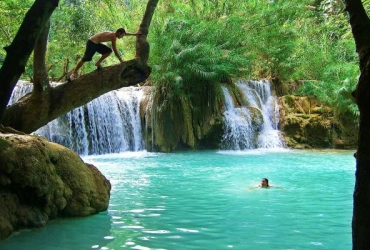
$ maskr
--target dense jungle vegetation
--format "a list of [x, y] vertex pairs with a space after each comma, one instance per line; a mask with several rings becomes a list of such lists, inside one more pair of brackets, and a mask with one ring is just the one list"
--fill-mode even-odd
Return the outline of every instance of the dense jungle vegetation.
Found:
[[[150, 83], [164, 89], [168, 98], [184, 95], [190, 96], [204, 86], [212, 86], [222, 82], [229, 82], [234, 78], [267, 78], [284, 90], [282, 94], [313, 95], [334, 108], [336, 114], [358, 117], [358, 109], [351, 97], [359, 75], [358, 58], [343, 2], [339, 0], [252, 0], [248, 1], [230, 0], [211, 0], [207, 1], [181, 0], [160, 1], [155, 13], [148, 38], [151, 48], [149, 63], [153, 68]], [[82, 55], [87, 38], [98, 32], [124, 27], [128, 32], [136, 32], [147, 0], [99, 0], [95, 1], [79, 0], [63, 0], [52, 16], [48, 44], [47, 64], [50, 78], [55, 81], [61, 80], [69, 70], [73, 68]], [[32, 4], [33, 0], [2, 0], [0, 4], [0, 42], [3, 47], [12, 41], [26, 12]], [[126, 37], [118, 42], [118, 48], [124, 59], [131, 59], [134, 55], [134, 38]], [[32, 60], [30, 60], [23, 77], [27, 80], [32, 80]], [[94, 63], [84, 64], [82, 71], [86, 73], [94, 69]], [[115, 56], [110, 56], [104, 65], [119, 63]], [[5, 57], [5, 51], [0, 49], [0, 67]], [[365, 8], [370, 9], [370, 0], [364, 0]]]

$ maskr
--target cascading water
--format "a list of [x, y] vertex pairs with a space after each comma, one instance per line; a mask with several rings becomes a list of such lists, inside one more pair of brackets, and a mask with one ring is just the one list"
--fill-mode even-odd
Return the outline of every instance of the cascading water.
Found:
[[225, 119], [224, 136], [222, 142], [222, 149], [234, 149], [236, 150], [248, 148], [253, 148], [253, 135], [255, 132], [252, 122], [251, 115], [248, 109], [244, 107], [236, 108], [233, 103], [233, 99], [226, 87], [221, 87], [224, 93], [225, 99], [225, 104], [226, 110], [224, 114]]
[[[275, 97], [271, 93], [270, 83], [264, 80], [260, 81], [253, 80], [247, 81], [243, 81], [239, 80], [236, 85], [244, 96], [246, 105], [238, 107], [235, 106], [231, 95], [226, 87], [223, 87], [223, 90], [225, 98], [225, 104], [226, 110], [224, 114], [225, 118], [224, 137], [221, 144], [223, 149], [241, 150], [245, 149], [264, 148], [280, 148], [284, 146], [278, 129], [279, 111], [277, 101]], [[255, 115], [257, 112], [262, 118], [261, 126], [254, 126], [255, 120], [258, 120]]]
[[[52, 141], [63, 145], [82, 155], [102, 154], [145, 150], [144, 146], [140, 116], [140, 103], [144, 95], [144, 90], [140, 88], [129, 87], [107, 93], [89, 103], [70, 112], [56, 119], [34, 132]], [[224, 114], [225, 120], [224, 135], [221, 145], [221, 149], [238, 150], [260, 148], [282, 148], [284, 144], [278, 131], [279, 111], [276, 98], [271, 94], [270, 83], [266, 81], [237, 81], [236, 86], [244, 96], [243, 105], [236, 107], [232, 97], [227, 88], [223, 86], [226, 110]], [[10, 105], [32, 90], [33, 85], [25, 82], [20, 82], [13, 92]], [[148, 102], [147, 111], [152, 109], [152, 100]], [[155, 117], [152, 113], [151, 120]], [[152, 143], [154, 140], [152, 132]]]
[[[105, 94], [85, 105], [75, 109], [56, 119], [34, 132], [34, 133], [45, 137], [51, 141], [58, 143], [72, 149], [80, 155], [85, 155], [115, 153], [126, 151], [137, 151], [144, 150], [144, 144], [142, 138], [140, 115], [140, 101], [144, 93], [141, 88], [128, 87]], [[23, 95], [32, 90], [32, 85], [22, 83], [17, 85], [17, 89], [13, 93], [12, 102], [14, 102]]]
[[29, 83], [30, 82], [19, 81], [18, 82], [14, 88], [8, 105], [10, 105], [16, 102], [28, 93], [30, 93], [31, 92], [33, 88], [33, 84]]

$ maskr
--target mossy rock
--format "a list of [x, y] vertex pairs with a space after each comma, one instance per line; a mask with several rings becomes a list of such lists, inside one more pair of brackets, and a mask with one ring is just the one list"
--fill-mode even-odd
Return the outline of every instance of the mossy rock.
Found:
[[0, 222], [0, 239], [8, 237], [13, 231], [27, 228], [42, 227], [46, 225], [49, 220], [59, 217], [65, 217], [86, 216], [95, 214], [108, 208], [111, 186], [109, 182], [100, 172], [97, 168], [92, 165], [84, 163], [80, 157], [74, 152], [58, 144], [50, 142], [43, 138], [37, 136], [5, 134], [0, 134], [0, 144], [2, 149], [0, 153]]

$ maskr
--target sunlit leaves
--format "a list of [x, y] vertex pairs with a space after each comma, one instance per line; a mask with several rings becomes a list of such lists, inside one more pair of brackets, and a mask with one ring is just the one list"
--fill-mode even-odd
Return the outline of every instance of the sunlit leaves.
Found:
[[[59, 6], [54, 13], [52, 17], [52, 26], [49, 41], [49, 64], [55, 64], [50, 74], [57, 75], [61, 75], [64, 65], [69, 61], [69, 69], [75, 66], [75, 63], [82, 57], [87, 39], [95, 33], [106, 31], [114, 31], [119, 28], [123, 27], [129, 32], [133, 33], [137, 31], [147, 0], [136, 1], [106, 0], [89, 1], [85, 0], [61, 0]], [[118, 49], [123, 57], [127, 59], [134, 56], [134, 39], [131, 37], [126, 37], [118, 42]], [[85, 64], [82, 71], [88, 72], [94, 69], [94, 64]], [[109, 57], [106, 61], [107, 64], [118, 63], [116, 57]], [[95, 60], [97, 60], [98, 54]]]
[[323, 1], [314, 14], [321, 22], [317, 22], [312, 18], [306, 19], [306, 22], [300, 25], [304, 35], [298, 40], [300, 48], [297, 52], [298, 59], [300, 58], [297, 70], [292, 77], [299, 77], [305, 80], [303, 86], [298, 92], [303, 95], [314, 95], [322, 101], [334, 108], [337, 115], [346, 115], [350, 114], [354, 115], [358, 115], [358, 110], [352, 98], [351, 93], [355, 88], [359, 74], [357, 53], [356, 53], [354, 43], [346, 15], [343, 9], [343, 3], [340, 1], [335, 2], [331, 1]]
[[[25, 14], [31, 6], [33, 2], [32, 0], [26, 0], [22, 1], [14, 0], [0, 0], [0, 42], [1, 48], [10, 44], [16, 34]], [[0, 66], [1, 66], [5, 57], [5, 52], [2, 48], [0, 51]]]
[[[155, 84], [173, 90], [172, 94], [184, 94], [189, 95], [205, 86], [212, 86], [221, 81], [226, 81], [233, 77], [256, 78], [274, 78], [283, 81], [297, 80], [305, 83], [299, 94], [313, 94], [338, 109], [338, 113], [350, 111], [357, 113], [349, 94], [356, 84], [358, 75], [358, 60], [351, 31], [342, 1], [282, 0], [211, 0], [205, 1], [187, 0], [172, 0], [170, 1], [159, 1], [149, 33], [148, 39], [151, 47], [149, 62], [153, 68], [152, 79]], [[49, 75], [57, 77], [61, 75], [68, 59], [69, 71], [82, 56], [86, 40], [95, 33], [108, 30], [113, 31], [121, 26], [131, 33], [137, 31], [148, 0], [60, 0], [59, 6], [52, 15], [47, 58], [48, 66], [52, 65]], [[4, 47], [12, 41], [26, 12], [34, 0], [0, 0], [0, 42]], [[118, 42], [118, 49], [125, 59], [133, 58], [134, 54], [135, 37], [126, 37]], [[93, 64], [86, 63], [82, 70], [87, 72], [93, 69]], [[106, 60], [107, 64], [117, 63], [117, 59], [113, 55]], [[370, 12], [370, 0], [363, 0], [364, 8]], [[0, 50], [0, 66], [5, 56], [5, 50]], [[32, 66], [25, 70], [30, 75]]]
[[246, 64], [248, 58], [241, 55], [230, 53], [236, 50], [222, 36], [228, 36], [228, 30], [221, 29], [223, 25], [222, 23], [213, 22], [213, 26], [209, 23], [205, 23], [197, 24], [195, 20], [188, 20], [165, 19], [162, 23], [158, 23], [153, 29], [154, 43], [152, 47], [152, 58], [151, 62], [158, 65], [153, 72], [153, 78], [156, 84], [160, 86], [164, 85], [167, 87], [177, 91], [177, 95], [188, 95], [206, 86], [211, 86], [231, 77], [239, 72], [239, 68]]

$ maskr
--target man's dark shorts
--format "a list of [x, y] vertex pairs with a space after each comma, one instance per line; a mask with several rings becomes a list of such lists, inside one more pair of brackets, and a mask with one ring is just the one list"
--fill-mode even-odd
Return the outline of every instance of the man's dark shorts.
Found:
[[100, 43], [98, 44], [95, 43], [90, 40], [88, 40], [86, 44], [86, 49], [84, 55], [82, 59], [83, 62], [91, 61], [94, 54], [97, 52], [103, 55], [104, 54], [111, 53], [112, 51], [112, 49], [105, 45]]

